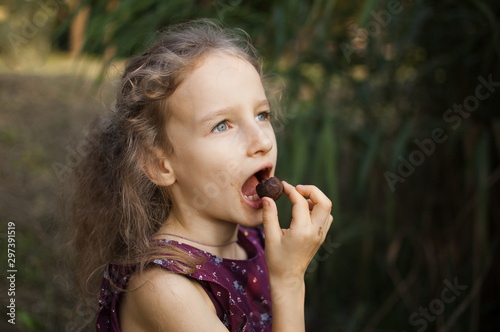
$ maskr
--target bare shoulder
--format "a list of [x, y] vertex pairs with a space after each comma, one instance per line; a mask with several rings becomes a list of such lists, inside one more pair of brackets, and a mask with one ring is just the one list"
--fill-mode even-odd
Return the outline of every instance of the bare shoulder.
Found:
[[200, 285], [195, 281], [186, 277], [158, 267], [147, 269], [143, 274], [133, 275], [127, 287], [128, 291], [124, 293], [124, 299], [120, 307], [120, 324], [122, 332], [138, 331], [228, 331], [217, 316], [215, 309], [209, 297]]

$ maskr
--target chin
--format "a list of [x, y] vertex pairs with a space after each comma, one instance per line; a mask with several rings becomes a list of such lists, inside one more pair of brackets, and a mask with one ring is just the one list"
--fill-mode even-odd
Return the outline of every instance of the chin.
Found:
[[255, 217], [249, 216], [240, 222], [239, 223], [241, 226], [250, 228], [255, 227], [262, 225], [263, 221], [261, 215], [257, 216], [259, 217]]

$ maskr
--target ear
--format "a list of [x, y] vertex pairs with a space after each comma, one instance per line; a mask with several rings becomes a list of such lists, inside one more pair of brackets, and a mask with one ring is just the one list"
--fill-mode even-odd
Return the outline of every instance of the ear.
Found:
[[143, 170], [145, 174], [150, 180], [150, 181], [159, 186], [168, 186], [172, 185], [175, 181], [175, 175], [168, 158], [164, 151], [156, 147], [147, 149], [147, 157], [143, 158]]

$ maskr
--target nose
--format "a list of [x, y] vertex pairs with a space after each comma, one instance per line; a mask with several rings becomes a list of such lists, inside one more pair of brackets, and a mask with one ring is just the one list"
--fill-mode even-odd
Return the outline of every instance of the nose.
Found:
[[247, 155], [251, 157], [258, 154], [266, 154], [273, 148], [275, 139], [274, 138], [274, 133], [272, 128], [263, 128], [256, 124], [248, 131], [248, 138]]

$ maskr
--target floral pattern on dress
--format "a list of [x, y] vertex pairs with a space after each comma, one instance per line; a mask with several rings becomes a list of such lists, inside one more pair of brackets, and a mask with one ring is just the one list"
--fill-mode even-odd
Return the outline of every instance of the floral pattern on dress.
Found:
[[[178, 272], [198, 281], [210, 297], [215, 307], [219, 318], [229, 331], [260, 332], [270, 332], [272, 320], [270, 291], [267, 270], [264, 253], [264, 234], [262, 228], [247, 229], [239, 226], [238, 237], [238, 243], [246, 250], [248, 260], [236, 260], [226, 259], [198, 249], [187, 244], [171, 240], [157, 240], [160, 245], [165, 244], [174, 245], [186, 251], [192, 255], [201, 255], [206, 258], [204, 262], [196, 266], [196, 272], [189, 274], [178, 266], [174, 260], [159, 258], [152, 260], [153, 263], [171, 271]], [[96, 330], [100, 332], [109, 331], [116, 332], [120, 331], [118, 318], [120, 291], [111, 286], [110, 279], [121, 289], [125, 288], [132, 272], [131, 270], [117, 265], [110, 264], [103, 278], [96, 323]]]

